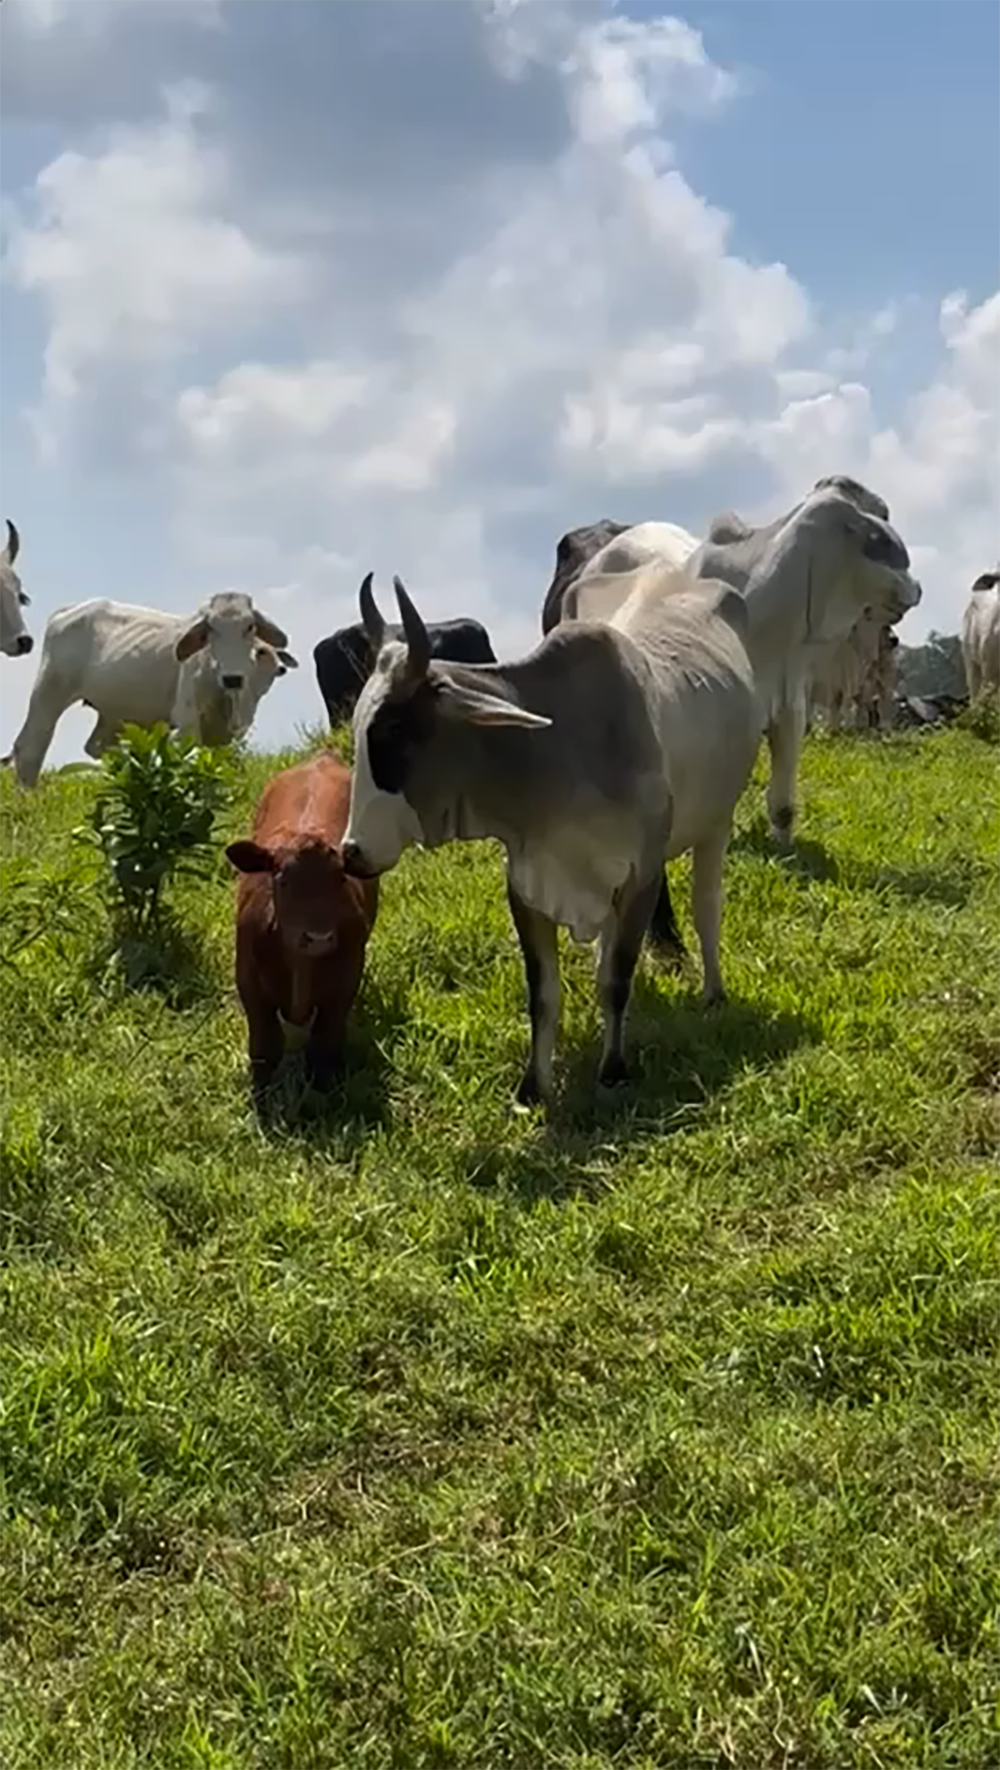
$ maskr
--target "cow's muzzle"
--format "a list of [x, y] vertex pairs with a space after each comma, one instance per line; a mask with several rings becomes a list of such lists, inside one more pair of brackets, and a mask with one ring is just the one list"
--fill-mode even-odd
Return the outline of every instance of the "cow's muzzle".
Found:
[[23, 634], [18, 637], [16, 643], [17, 655], [26, 655], [32, 651], [33, 647], [33, 637], [27, 634]]

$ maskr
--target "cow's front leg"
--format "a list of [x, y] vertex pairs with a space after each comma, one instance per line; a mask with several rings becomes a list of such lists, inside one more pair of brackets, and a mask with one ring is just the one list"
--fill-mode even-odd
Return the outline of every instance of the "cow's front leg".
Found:
[[618, 908], [602, 932], [599, 973], [599, 989], [604, 1022], [604, 1039], [597, 1081], [602, 1085], [611, 1086], [628, 1081], [629, 1073], [624, 1054], [624, 1032], [634, 973], [643, 939], [647, 931], [663, 878], [662, 868], [659, 864], [652, 875], [626, 891]]
[[265, 1105], [284, 1052], [284, 1042], [277, 1012], [270, 1004], [257, 1002], [249, 1003], [244, 1002], [248, 1026], [248, 1050], [253, 1097], [259, 1110]]
[[339, 1002], [333, 1005], [324, 1005], [319, 1008], [305, 1049], [305, 1073], [308, 1084], [318, 1092], [326, 1092], [344, 1068], [344, 1048], [346, 1024], [346, 1013]]
[[767, 794], [768, 817], [772, 837], [778, 846], [786, 851], [790, 848], [795, 814], [795, 787], [798, 763], [805, 727], [804, 709], [800, 698], [793, 703], [783, 705], [768, 724], [767, 736], [771, 759], [771, 768]]
[[529, 1060], [517, 1093], [518, 1102], [527, 1105], [549, 1100], [552, 1092], [553, 1060], [560, 1013], [560, 987], [556, 925], [544, 915], [528, 906], [508, 882], [508, 900], [522, 951], [526, 975], [531, 1026], [531, 1046]]

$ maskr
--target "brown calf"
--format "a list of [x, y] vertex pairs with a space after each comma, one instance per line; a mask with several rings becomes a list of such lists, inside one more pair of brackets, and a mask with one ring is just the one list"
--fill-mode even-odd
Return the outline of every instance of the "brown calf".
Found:
[[340, 858], [340, 845], [348, 818], [351, 784], [350, 770], [330, 752], [321, 752], [306, 762], [277, 774], [266, 786], [257, 808], [252, 839], [230, 843], [226, 855], [241, 874], [237, 896], [236, 984], [247, 1019], [249, 1054], [255, 1095], [261, 1100], [286, 1049], [305, 1048], [306, 1076], [315, 1087], [327, 1087], [341, 1063], [346, 1022], [362, 978], [366, 943], [377, 913], [377, 883], [346, 877]]

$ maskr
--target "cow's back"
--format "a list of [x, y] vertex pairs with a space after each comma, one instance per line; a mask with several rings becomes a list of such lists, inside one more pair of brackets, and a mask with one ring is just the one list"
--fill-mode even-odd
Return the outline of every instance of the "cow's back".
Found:
[[479, 621], [472, 618], [459, 618], [434, 624], [427, 628], [432, 656], [441, 660], [473, 664], [488, 664], [497, 662], [486, 628]]
[[664, 765], [674, 807], [668, 855], [680, 854], [729, 815], [749, 779], [763, 726], [763, 713], [747, 648], [748, 619], [744, 599], [728, 586], [673, 573], [654, 563], [630, 575], [630, 592], [610, 624], [634, 645], [648, 665]]
[[143, 607], [97, 599], [55, 611], [47, 624], [44, 644], [47, 665], [57, 677], [71, 685], [80, 699], [96, 707], [109, 722], [145, 724], [170, 719], [180, 668], [173, 649], [188, 620]]

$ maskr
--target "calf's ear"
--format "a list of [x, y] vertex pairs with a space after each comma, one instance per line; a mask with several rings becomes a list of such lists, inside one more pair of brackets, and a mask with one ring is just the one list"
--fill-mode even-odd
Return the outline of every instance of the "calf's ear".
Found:
[[278, 651], [287, 646], [288, 642], [288, 635], [279, 627], [261, 610], [254, 608], [255, 630], [257, 637]]
[[179, 638], [175, 647], [175, 658], [183, 663], [206, 645], [209, 631], [207, 618], [199, 617]]
[[274, 859], [270, 852], [252, 840], [238, 840], [228, 845], [225, 852], [232, 865], [241, 873], [270, 873], [274, 871]]

